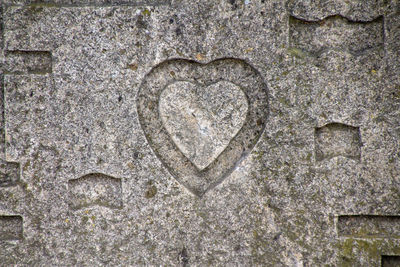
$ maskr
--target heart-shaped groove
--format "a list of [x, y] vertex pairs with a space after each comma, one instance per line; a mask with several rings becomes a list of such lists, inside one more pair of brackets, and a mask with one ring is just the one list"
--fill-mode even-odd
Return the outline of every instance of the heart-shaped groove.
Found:
[[[247, 155], [253, 148], [259, 139], [265, 127], [268, 114], [268, 96], [267, 87], [258, 71], [241, 59], [218, 59], [207, 64], [203, 64], [193, 61], [181, 59], [167, 60], [154, 67], [145, 77], [139, 89], [137, 100], [137, 109], [141, 126], [151, 147], [163, 164], [176, 179], [193, 193], [199, 197], [222, 182]], [[216, 101], [214, 107], [223, 104], [222, 99], [217, 98], [231, 93], [233, 99], [237, 98], [238, 103], [247, 103], [243, 106], [239, 106], [239, 112], [231, 110], [235, 105], [231, 104], [229, 109], [211, 110], [218, 113], [225, 112], [227, 116], [225, 117], [218, 114], [217, 119], [204, 119], [203, 122], [222, 123], [228, 122], [227, 130], [221, 129], [226, 126], [213, 125], [213, 130], [222, 133], [208, 136], [206, 140], [214, 139], [221, 144], [211, 149], [211, 155], [206, 156], [206, 151], [197, 157], [192, 157], [188, 151], [194, 146], [186, 144], [190, 137], [190, 129], [183, 135], [173, 135], [183, 129], [176, 129], [174, 125], [178, 118], [167, 118], [174, 113], [180, 115], [184, 114], [185, 103], [178, 103], [175, 108], [170, 101], [164, 101], [167, 97], [181, 94], [183, 100], [188, 99], [182, 87], [188, 88], [187, 93], [199, 92], [212, 94], [209, 99]], [[210, 116], [210, 110], [204, 113], [204, 108], [199, 108], [200, 116]], [[198, 141], [198, 145], [204, 145], [200, 138], [194, 136], [193, 140]], [[212, 93], [215, 88], [224, 92]], [[243, 110], [246, 118], [241, 119]], [[200, 152], [208, 149], [199, 148]], [[205, 131], [200, 126], [199, 131]], [[178, 127], [185, 128], [182, 124]]]

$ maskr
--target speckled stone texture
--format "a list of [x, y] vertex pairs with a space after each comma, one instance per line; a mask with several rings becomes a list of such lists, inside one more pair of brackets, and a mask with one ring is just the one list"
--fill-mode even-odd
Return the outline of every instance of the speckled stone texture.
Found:
[[0, 266], [363, 266], [400, 266], [400, 2], [396, 0], [219, 0], [194, 1], [186, 0], [157, 1], [147, 0], [2, 0], [0, 6]]

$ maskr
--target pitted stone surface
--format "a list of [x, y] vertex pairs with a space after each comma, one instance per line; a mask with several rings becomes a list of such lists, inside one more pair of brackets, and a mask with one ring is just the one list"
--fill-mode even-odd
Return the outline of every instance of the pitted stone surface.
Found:
[[[176, 179], [196, 195], [200, 197], [223, 181], [248, 154], [257, 142], [265, 127], [268, 114], [268, 93], [266, 85], [257, 71], [245, 62], [241, 60], [225, 58], [216, 60], [205, 64], [186, 60], [169, 60], [155, 67], [144, 79], [137, 96], [139, 120], [148, 141], [154, 151], [164, 165]], [[171, 93], [179, 93], [176, 86], [182, 90], [188, 92], [180, 97], [180, 104], [171, 103]], [[231, 106], [233, 93], [239, 95], [236, 99], [236, 115], [232, 113], [233, 109]], [[197, 106], [203, 106], [201, 114], [193, 101], [197, 99]], [[220, 133], [210, 132], [211, 127], [219, 129]], [[199, 133], [206, 136], [201, 141], [198, 137]], [[224, 90], [224, 93], [212, 92], [216, 90]], [[190, 95], [194, 90], [198, 96]], [[187, 97], [192, 101], [184, 103]], [[193, 154], [197, 151], [201, 151], [200, 155]], [[177, 115], [178, 110], [184, 116]], [[246, 103], [245, 110], [241, 109]], [[194, 127], [195, 132], [190, 134]], [[216, 119], [216, 114], [221, 117]], [[214, 114], [214, 118], [210, 118]]]
[[351, 0], [347, 1], [335, 0], [302, 0], [304, 1], [288, 0], [288, 7], [291, 13], [296, 16], [309, 21], [325, 19], [323, 18], [334, 15], [341, 15], [355, 21], [367, 21], [372, 20], [383, 14], [388, 7], [396, 8], [396, 1], [386, 1], [364, 0]]
[[92, 173], [79, 178], [70, 180], [68, 181], [69, 193], [69, 204], [72, 209], [79, 209], [84, 208], [89, 206], [98, 205], [111, 208], [121, 208], [123, 204], [122, 201], [122, 188], [120, 179], [97, 173]]
[[248, 106], [246, 97], [242, 91], [238, 86], [226, 81], [217, 82], [206, 87], [183, 81], [181, 82], [176, 82], [166, 87], [162, 93], [160, 98], [160, 114], [164, 124], [174, 141], [184, 154], [201, 170], [207, 167], [227, 146], [233, 137], [236, 135], [243, 125], [246, 118]]
[[[384, 33], [383, 32], [383, 18], [379, 17], [371, 21], [365, 22], [355, 22], [347, 19], [341, 16], [332, 16], [316, 22], [302, 21], [291, 16], [290, 23], [290, 33], [291, 45], [305, 50], [311, 52], [317, 53], [327, 49], [334, 49], [348, 51], [355, 53], [359, 53], [369, 49], [383, 46]], [[349, 36], [353, 36], [353, 38], [348, 38]], [[324, 35], [324, 39], [320, 37]]]
[[[244, 0], [167, 1], [105, 0], [0, 0], [0, 114], [0, 156], [3, 174], [0, 189], [0, 266], [390, 266], [399, 262], [400, 250], [399, 225], [400, 205], [400, 2], [396, 0], [381, 1], [369, 0]], [[193, 106], [196, 121], [189, 114]]]

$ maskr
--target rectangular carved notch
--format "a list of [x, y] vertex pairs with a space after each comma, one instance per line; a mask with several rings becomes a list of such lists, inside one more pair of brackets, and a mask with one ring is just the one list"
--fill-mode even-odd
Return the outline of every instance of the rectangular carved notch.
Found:
[[15, 186], [19, 179], [19, 172], [20, 168], [19, 167], [19, 163], [12, 162], [8, 162], [0, 160], [0, 187]]
[[349, 237], [370, 238], [400, 238], [400, 216], [369, 215], [343, 215], [338, 217], [338, 223], [337, 228], [339, 236]]
[[359, 128], [338, 123], [331, 123], [326, 125], [315, 130], [316, 160], [321, 161], [325, 159], [329, 159], [338, 156], [342, 156], [358, 160], [360, 160], [361, 156], [361, 140]]
[[23, 221], [21, 216], [16, 216], [2, 215], [4, 216], [0, 216], [0, 240], [17, 240], [22, 239], [23, 235]]
[[3, 19], [4, 13], [4, 9], [1, 5], [0, 7], [0, 49], [3, 49], [4, 43], [4, 39], [3, 41], [4, 35], [4, 28], [3, 24], [4, 25], [3, 21], [5, 20]]
[[[5, 120], [4, 113], [5, 115], [4, 98], [4, 76], [1, 72], [0, 75], [0, 157], [3, 158], [4, 158], [5, 148]], [[1, 36], [0, 38], [1, 40]]]
[[383, 18], [379, 17], [373, 21], [363, 22], [354, 22], [340, 16], [331, 16], [319, 21], [313, 21], [311, 22], [298, 19], [294, 17], [290, 17], [289, 21], [290, 29], [290, 45], [312, 53], [318, 53], [327, 48], [340, 49], [346, 50], [352, 52], [357, 52], [376, 47], [383, 46], [384, 35], [383, 32]]
[[78, 209], [90, 206], [97, 205], [106, 207], [111, 208], [122, 208], [122, 186], [121, 179], [108, 176], [103, 174], [97, 173], [92, 173], [76, 179], [69, 181], [69, 201], [71, 208]]
[[44, 74], [52, 72], [52, 60], [51, 53], [47, 51], [6, 51], [5, 72], [7, 74]]
[[399, 267], [400, 265], [400, 256], [392, 256], [382, 255], [381, 260], [381, 266], [384, 267]]

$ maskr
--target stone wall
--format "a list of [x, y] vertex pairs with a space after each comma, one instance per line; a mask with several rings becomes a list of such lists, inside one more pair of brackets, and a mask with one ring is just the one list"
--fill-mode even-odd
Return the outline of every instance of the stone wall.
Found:
[[214, 0], [200, 1], [178, 0], [2, 0], [0, 7], [0, 266], [387, 266], [400, 266], [400, 2], [396, 0], [300, 0]]

